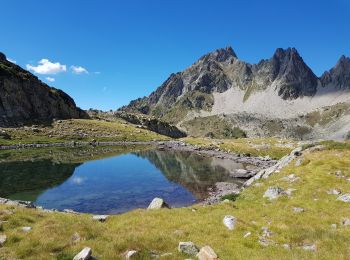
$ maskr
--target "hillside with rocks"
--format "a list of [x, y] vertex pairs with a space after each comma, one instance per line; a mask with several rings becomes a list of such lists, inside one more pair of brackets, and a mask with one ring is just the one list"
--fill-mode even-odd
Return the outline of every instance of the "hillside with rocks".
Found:
[[238, 129], [244, 132], [248, 137], [273, 136], [303, 139], [345, 139], [350, 129], [350, 59], [344, 56], [340, 58], [335, 67], [324, 73], [321, 77], [317, 77], [304, 61], [295, 48], [282, 49], [278, 48], [270, 59], [262, 60], [257, 64], [252, 64], [239, 60], [236, 54], [230, 46], [207, 54], [202, 57], [191, 66], [183, 71], [172, 75], [158, 88], [147, 97], [140, 98], [119, 109], [122, 111], [152, 115], [174, 124], [192, 136], [227, 137], [234, 137]]
[[7, 60], [4, 54], [0, 52], [0, 127], [15, 126], [31, 123], [44, 122], [54, 119], [87, 118], [88, 116], [84, 111], [77, 107], [74, 101], [71, 97], [61, 90], [50, 87], [39, 80], [36, 76]]

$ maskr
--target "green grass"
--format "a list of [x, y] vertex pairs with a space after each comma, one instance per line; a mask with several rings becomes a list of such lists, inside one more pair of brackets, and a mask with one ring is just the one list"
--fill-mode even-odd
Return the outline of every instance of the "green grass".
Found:
[[150, 131], [145, 129], [138, 128], [134, 125], [130, 124], [125, 121], [120, 119], [112, 122], [101, 120], [76, 119], [64, 120], [56, 121], [51, 124], [36, 127], [34, 131], [31, 127], [11, 128], [0, 128], [11, 136], [11, 139], [7, 139], [0, 136], [0, 145], [22, 144], [35, 143], [49, 143], [75, 141], [90, 141], [94, 140], [99, 141], [141, 141], [164, 140], [170, 140], [170, 138]]
[[[350, 192], [350, 185], [346, 178], [350, 178], [350, 151], [346, 144], [328, 146], [325, 150], [304, 154], [304, 163], [297, 168], [293, 162], [287, 167], [267, 179], [260, 180], [261, 185], [248, 188], [233, 202], [209, 206], [194, 205], [193, 207], [150, 211], [140, 209], [111, 217], [104, 223], [92, 222], [90, 214], [74, 215], [59, 213], [49, 213], [0, 205], [0, 219], [3, 223], [3, 231], [8, 237], [8, 242], [0, 250], [0, 258], [9, 259], [70, 259], [84, 247], [89, 245], [93, 250], [93, 255], [99, 259], [123, 259], [121, 254], [127, 250], [134, 249], [141, 251], [142, 259], [150, 259], [149, 254], [152, 251], [160, 253], [172, 253], [172, 255], [161, 259], [184, 259], [189, 257], [177, 252], [178, 241], [191, 241], [199, 246], [210, 245], [222, 259], [347, 259], [350, 254], [350, 228], [341, 224], [343, 218], [350, 218], [350, 208], [348, 204], [336, 200], [337, 196], [327, 194], [327, 190], [335, 188], [345, 193]], [[272, 201], [263, 198], [264, 193], [269, 186], [277, 186], [284, 189], [291, 188], [296, 189], [291, 197], [284, 196]], [[277, 244], [265, 247], [257, 243], [263, 227], [268, 227], [273, 233], [271, 239]], [[238, 221], [235, 229], [229, 232], [222, 223], [224, 215], [234, 215]], [[316, 244], [317, 252], [307, 252], [300, 247], [307, 243]], [[292, 183], [282, 180], [283, 177], [295, 173], [300, 179]], [[26, 234], [19, 229], [24, 226], [32, 226], [33, 230]], [[302, 207], [306, 211], [301, 213], [293, 213], [293, 207]], [[71, 238], [77, 232], [82, 239], [74, 243]], [[4, 214], [3, 209], [13, 210], [15, 214], [9, 215]], [[248, 238], [242, 238], [247, 231], [252, 232]], [[285, 243], [291, 246], [290, 250], [281, 247]], [[335, 173], [339, 171], [346, 177], [339, 177]], [[337, 224], [337, 229], [332, 228], [330, 224]]]

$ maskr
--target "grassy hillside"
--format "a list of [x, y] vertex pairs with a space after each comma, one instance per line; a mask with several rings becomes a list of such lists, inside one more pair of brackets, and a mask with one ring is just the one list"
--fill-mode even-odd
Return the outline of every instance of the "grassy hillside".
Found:
[[[92, 247], [94, 256], [100, 259], [123, 259], [121, 254], [127, 250], [133, 249], [141, 251], [141, 259], [150, 259], [151, 252], [159, 254], [169, 253], [173, 255], [161, 257], [164, 259], [182, 259], [190, 257], [177, 252], [178, 241], [191, 241], [199, 246], [210, 245], [222, 259], [347, 259], [350, 254], [350, 226], [343, 225], [343, 221], [350, 216], [349, 204], [337, 200], [338, 195], [327, 194], [330, 190], [337, 189], [344, 194], [350, 192], [350, 143], [341, 143], [327, 142], [322, 150], [303, 155], [300, 163], [293, 162], [286, 168], [267, 179], [258, 181], [259, 184], [246, 189], [235, 201], [212, 206], [195, 206], [177, 209], [149, 211], [140, 209], [124, 214], [110, 217], [105, 223], [94, 222], [89, 215], [75, 215], [60, 213], [48, 213], [33, 210], [0, 205], [0, 220], [3, 221], [0, 233], [7, 234], [8, 240], [0, 250], [0, 256], [5, 259], [70, 259], [85, 246]], [[268, 187], [279, 187], [283, 189], [295, 189], [290, 196], [284, 195], [272, 201], [262, 197]], [[221, 223], [224, 215], [232, 215], [238, 218], [235, 230], [230, 231]], [[271, 234], [265, 238], [269, 245], [263, 246], [258, 242], [263, 233], [262, 227], [266, 227]], [[33, 230], [25, 234], [20, 228], [24, 226], [32, 226]], [[295, 173], [296, 181], [290, 181], [284, 177]], [[304, 208], [303, 212], [295, 212], [293, 208]], [[311, 246], [315, 251], [302, 249], [306, 246]], [[243, 238], [247, 232], [251, 232], [250, 236]]]
[[116, 121], [110, 122], [102, 120], [72, 119], [70, 120], [58, 120], [50, 124], [31, 127], [9, 128], [0, 128], [0, 133], [3, 131], [7, 134], [0, 134], [0, 146], [1, 145], [24, 143], [45, 143], [73, 141], [90, 141], [94, 140], [99, 141], [141, 141], [164, 140], [169, 140], [169, 138], [141, 128], [139, 128], [121, 119], [116, 119]]

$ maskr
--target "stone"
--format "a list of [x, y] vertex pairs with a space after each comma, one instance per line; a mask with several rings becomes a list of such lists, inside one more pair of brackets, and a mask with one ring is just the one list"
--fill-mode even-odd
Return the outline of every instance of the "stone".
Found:
[[289, 189], [285, 190], [285, 194], [289, 196], [291, 196], [294, 191], [296, 191], [296, 189], [291, 188], [287, 188]]
[[85, 247], [82, 251], [73, 258], [73, 260], [89, 260], [91, 258], [92, 252], [91, 248], [87, 247]]
[[233, 230], [236, 224], [236, 220], [237, 221], [235, 217], [228, 215], [226, 215], [223, 220], [223, 223], [229, 230]]
[[315, 244], [306, 244], [301, 247], [306, 251], [310, 251], [315, 252], [317, 249]]
[[5, 244], [7, 240], [7, 236], [5, 235], [1, 235], [0, 233], [0, 247], [4, 246], [4, 244]]
[[101, 222], [105, 222], [107, 220], [108, 216], [109, 215], [94, 215], [92, 218], [93, 220]]
[[196, 255], [199, 251], [197, 246], [192, 242], [179, 242], [178, 249], [179, 252], [191, 255]]
[[281, 246], [285, 249], [290, 250], [290, 248], [291, 248], [289, 244], [284, 244]]
[[272, 236], [272, 232], [266, 227], [262, 227], [263, 232], [262, 236], [265, 237], [271, 237]]
[[275, 199], [285, 194], [285, 192], [282, 188], [276, 187], [269, 187], [266, 191], [263, 196], [265, 198], [267, 198], [271, 200]]
[[298, 207], [294, 207], [293, 210], [295, 213], [300, 213], [306, 211], [302, 208]]
[[157, 209], [166, 208], [170, 209], [170, 207], [163, 199], [159, 198], [154, 198], [148, 207], [148, 209]]
[[346, 218], [348, 219], [344, 219], [342, 222], [342, 224], [346, 226], [350, 226], [350, 219]]
[[303, 159], [304, 158], [302, 158], [298, 159], [295, 163], [295, 167], [298, 167], [302, 165]]
[[251, 232], [246, 232], [243, 237], [244, 238], [246, 238], [250, 236], [251, 234]]
[[210, 246], [206, 246], [202, 247], [197, 255], [197, 258], [200, 260], [212, 260], [219, 259], [217, 255], [214, 251]]
[[138, 251], [134, 250], [129, 250], [131, 251], [127, 251], [125, 255], [125, 258], [128, 259], [132, 259], [136, 257], [137, 257], [138, 253]]
[[331, 190], [327, 191], [327, 194], [332, 195], [340, 195], [341, 193], [341, 191], [336, 189], [329, 189]]
[[32, 229], [33, 228], [28, 226], [26, 227], [22, 227], [22, 231], [25, 232], [30, 232]]
[[348, 193], [343, 195], [342, 195], [337, 198], [338, 201], [347, 202], [345, 203], [350, 203], [350, 194]]

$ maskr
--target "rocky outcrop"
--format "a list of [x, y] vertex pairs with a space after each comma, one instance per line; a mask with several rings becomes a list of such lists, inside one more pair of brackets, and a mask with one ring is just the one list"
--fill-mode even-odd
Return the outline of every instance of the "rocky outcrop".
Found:
[[87, 114], [82, 110], [77, 107], [73, 99], [61, 90], [50, 87], [39, 80], [36, 76], [16, 65], [8, 61], [3, 53], [0, 53], [0, 127], [13, 126], [36, 122], [48, 121], [54, 119], [83, 118], [87, 118]]
[[343, 55], [332, 69], [324, 73], [321, 78], [322, 85], [325, 87], [333, 87], [337, 89], [350, 89], [350, 58], [346, 57]]

